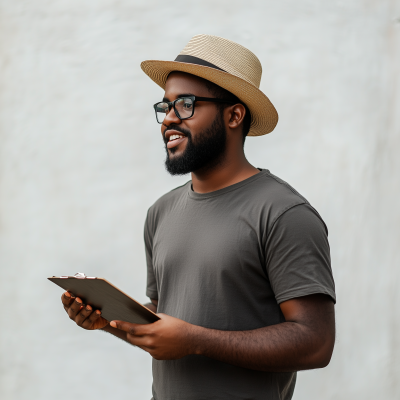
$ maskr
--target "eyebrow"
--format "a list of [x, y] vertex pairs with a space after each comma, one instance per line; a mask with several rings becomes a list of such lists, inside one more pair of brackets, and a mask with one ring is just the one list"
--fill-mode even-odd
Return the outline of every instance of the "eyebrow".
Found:
[[[196, 96], [192, 93], [185, 93], [177, 95], [177, 99], [180, 98], [190, 96]], [[170, 102], [170, 100], [166, 97], [164, 97], [162, 101], [165, 102]]]

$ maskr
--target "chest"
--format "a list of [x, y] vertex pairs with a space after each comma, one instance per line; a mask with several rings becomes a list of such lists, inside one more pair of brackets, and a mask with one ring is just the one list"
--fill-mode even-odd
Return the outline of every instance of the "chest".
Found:
[[173, 276], [176, 281], [190, 277], [199, 281], [218, 281], [222, 279], [232, 281], [243, 279], [266, 279], [262, 267], [264, 259], [262, 239], [263, 235], [262, 223], [256, 213], [250, 213], [243, 208], [234, 204], [224, 204], [209, 202], [205, 204], [193, 201], [188, 203], [178, 204], [168, 212], [158, 224], [153, 241], [153, 266], [156, 276], [160, 281], [167, 276]]

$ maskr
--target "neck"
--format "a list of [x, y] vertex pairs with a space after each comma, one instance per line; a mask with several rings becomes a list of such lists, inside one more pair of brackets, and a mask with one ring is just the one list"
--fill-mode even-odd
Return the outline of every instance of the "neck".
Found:
[[223, 158], [220, 163], [219, 163], [210, 169], [204, 168], [191, 173], [193, 190], [198, 193], [208, 193], [227, 187], [244, 180], [258, 173], [260, 171], [250, 164], [246, 158], [242, 149], [238, 153], [233, 156]]

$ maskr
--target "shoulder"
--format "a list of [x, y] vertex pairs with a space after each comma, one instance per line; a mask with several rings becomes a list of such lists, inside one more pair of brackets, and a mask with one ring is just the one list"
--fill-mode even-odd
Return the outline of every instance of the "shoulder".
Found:
[[[274, 175], [267, 170], [263, 170], [257, 185], [253, 185], [252, 191], [254, 196], [254, 201], [259, 203], [268, 218], [268, 224], [270, 229], [278, 219], [290, 210], [290, 216], [299, 213], [303, 214], [305, 209], [309, 214], [313, 214], [325, 225], [319, 214], [306, 198], [284, 180]], [[302, 205], [306, 207], [297, 207]]]
[[262, 170], [260, 176], [260, 183], [257, 187], [258, 191], [268, 196], [272, 201], [280, 203], [282, 202], [286, 204], [289, 203], [308, 203], [307, 199], [303, 196], [296, 190], [284, 180], [274, 175], [268, 170]]
[[188, 186], [192, 183], [189, 180], [187, 183], [174, 189], [160, 197], [148, 210], [147, 217], [147, 221], [151, 224], [156, 223], [158, 219], [170, 211], [173, 206], [177, 204], [180, 199], [184, 198], [188, 190]]

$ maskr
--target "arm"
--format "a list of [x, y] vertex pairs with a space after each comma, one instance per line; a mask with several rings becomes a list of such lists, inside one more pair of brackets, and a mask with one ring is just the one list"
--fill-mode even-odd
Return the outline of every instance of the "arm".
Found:
[[264, 371], [292, 371], [326, 367], [329, 363], [333, 350], [335, 335], [334, 308], [332, 300], [326, 295], [316, 294], [283, 302], [280, 306], [287, 322], [271, 326], [247, 331], [225, 331], [203, 328], [160, 313], [161, 320], [149, 325], [140, 325], [119, 321], [112, 321], [110, 325], [125, 332], [127, 341], [140, 347], [151, 354], [155, 358], [164, 360], [181, 358], [187, 355], [194, 354], [201, 355], [241, 367]]
[[152, 311], [152, 312], [157, 313], [158, 300], [154, 299], [151, 299], [151, 303], [147, 303], [143, 305]]
[[330, 298], [323, 295], [313, 295], [291, 300], [281, 303], [281, 309], [287, 322], [246, 332], [229, 332], [209, 330], [203, 334], [197, 346], [197, 353], [228, 363], [247, 368], [265, 371], [285, 372], [317, 368], [322, 368], [328, 365], [332, 354], [335, 337], [334, 306]]

